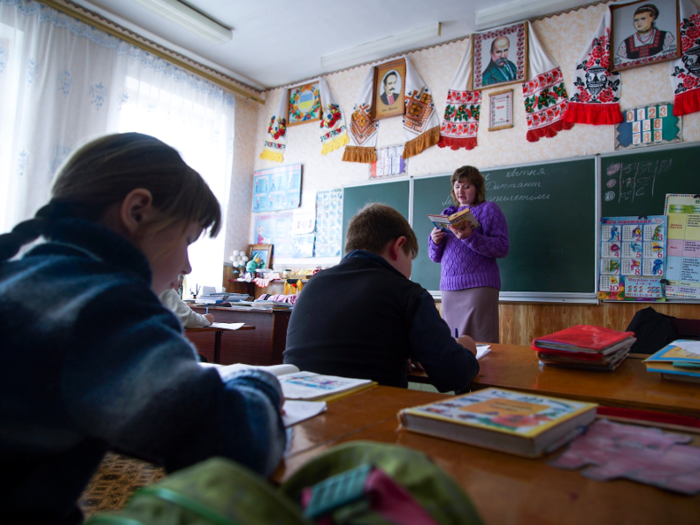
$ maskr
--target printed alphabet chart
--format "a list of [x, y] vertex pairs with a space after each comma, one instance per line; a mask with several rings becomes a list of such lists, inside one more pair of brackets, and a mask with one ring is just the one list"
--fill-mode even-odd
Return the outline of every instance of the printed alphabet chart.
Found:
[[664, 290], [661, 281], [666, 272], [666, 249], [667, 225], [666, 216], [650, 216], [646, 217], [618, 217], [601, 219], [599, 281], [598, 294], [599, 300], [664, 301]]

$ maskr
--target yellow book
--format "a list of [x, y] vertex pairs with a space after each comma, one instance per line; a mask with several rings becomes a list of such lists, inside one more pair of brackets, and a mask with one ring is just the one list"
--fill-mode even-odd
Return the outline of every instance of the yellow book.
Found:
[[469, 208], [464, 208], [466, 209], [454, 213], [450, 215], [428, 215], [428, 218], [433, 222], [434, 226], [448, 232], [450, 225], [457, 230], [463, 231], [466, 227], [470, 227], [472, 230], [478, 228], [480, 225], [476, 218], [474, 217]]
[[597, 405], [593, 403], [579, 402], [494, 388], [489, 388], [437, 402], [401, 410], [398, 415], [401, 423], [407, 430], [455, 441], [527, 457], [537, 457], [552, 451], [580, 435], [595, 418]]

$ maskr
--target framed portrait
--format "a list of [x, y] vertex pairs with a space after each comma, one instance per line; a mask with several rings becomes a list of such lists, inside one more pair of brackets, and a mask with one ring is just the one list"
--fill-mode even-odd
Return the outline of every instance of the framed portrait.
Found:
[[678, 0], [652, 0], [651, 2], [641, 0], [618, 6], [612, 3], [610, 7], [612, 13], [611, 32], [611, 44], [612, 70], [616, 72], [631, 68], [679, 58], [681, 53]]
[[248, 254], [249, 260], [254, 260], [257, 256], [263, 263], [262, 269], [263, 268], [267, 269], [271, 268], [272, 252], [273, 244], [253, 244], [249, 246], [249, 252]]
[[399, 116], [404, 114], [404, 99], [406, 72], [406, 65], [404, 59], [398, 59], [375, 67], [374, 74], [372, 105], [372, 118], [375, 120]]
[[320, 120], [322, 111], [319, 82], [315, 81], [307, 84], [288, 89], [288, 126], [298, 125], [308, 122]]
[[523, 82], [527, 80], [527, 22], [520, 22], [515, 24], [473, 34], [473, 71], [472, 86], [474, 90], [500, 85]]
[[489, 131], [493, 131], [514, 127], [513, 118], [513, 89], [508, 89], [489, 94]]

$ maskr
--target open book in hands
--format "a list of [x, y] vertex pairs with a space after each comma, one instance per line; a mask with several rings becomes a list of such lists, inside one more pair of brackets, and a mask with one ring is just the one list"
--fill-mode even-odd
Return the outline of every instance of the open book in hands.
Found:
[[463, 210], [449, 215], [428, 215], [428, 217], [434, 225], [435, 227], [446, 231], [450, 231], [449, 228], [450, 224], [453, 228], [462, 231], [469, 226], [472, 230], [479, 227], [480, 225], [468, 207]]

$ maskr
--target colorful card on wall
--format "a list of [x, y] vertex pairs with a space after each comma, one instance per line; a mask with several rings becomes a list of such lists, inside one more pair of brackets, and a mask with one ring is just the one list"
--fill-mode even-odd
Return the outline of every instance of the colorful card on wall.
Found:
[[682, 141], [682, 119], [673, 115], [673, 104], [669, 103], [662, 104], [646, 106], [623, 111], [623, 122], [616, 125], [615, 149], [636, 148]]
[[302, 172], [302, 164], [294, 164], [255, 171], [254, 175], [253, 200], [252, 210], [254, 213], [284, 210], [297, 208], [300, 204]]
[[662, 281], [666, 272], [667, 223], [665, 216], [650, 216], [648, 217], [621, 217], [601, 219], [600, 252], [598, 286], [598, 297], [602, 300], [664, 301], [664, 287]]
[[[666, 293], [668, 297], [700, 299], [700, 213], [672, 213], [668, 216], [668, 261], [667, 278], [669, 282]], [[691, 209], [690, 205], [684, 209]], [[670, 205], [672, 210], [674, 205]]]
[[254, 216], [254, 244], [273, 244], [275, 257], [290, 257], [292, 248], [291, 243], [292, 212], [285, 212], [262, 214]]
[[335, 257], [340, 256], [341, 252], [342, 232], [342, 225], [343, 193], [342, 189], [332, 189], [318, 192], [316, 198], [316, 234], [315, 257]]
[[407, 161], [403, 157], [403, 146], [402, 144], [377, 149], [377, 160], [370, 164], [370, 179], [385, 178], [398, 176], [407, 174]]
[[674, 214], [700, 214], [700, 194], [666, 194], [664, 212], [665, 215]]

